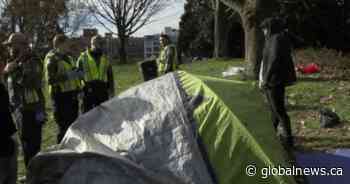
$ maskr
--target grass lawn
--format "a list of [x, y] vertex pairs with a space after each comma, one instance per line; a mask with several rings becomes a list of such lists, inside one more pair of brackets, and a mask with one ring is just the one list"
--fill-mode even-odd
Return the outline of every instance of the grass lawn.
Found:
[[[317, 76], [307, 77], [301, 76], [299, 82], [294, 86], [290, 87], [287, 91], [289, 105], [288, 106], [289, 113], [291, 116], [293, 131], [297, 139], [297, 148], [301, 150], [324, 150], [333, 148], [350, 147], [350, 117], [350, 81], [332, 80], [327, 80], [321, 79]], [[180, 69], [196, 74], [213, 76], [222, 78], [222, 72], [230, 66], [243, 66], [242, 60], [220, 60], [198, 61], [193, 63], [182, 65]], [[138, 70], [137, 64], [126, 64], [122, 65], [116, 65], [114, 68], [117, 90], [117, 94], [142, 82], [141, 76]], [[318, 111], [320, 107], [328, 107], [335, 110], [340, 116], [342, 120], [342, 124], [332, 129], [319, 129], [319, 115]], [[51, 114], [49, 120], [46, 124], [43, 131], [43, 140], [42, 149], [45, 150], [50, 146], [55, 144], [57, 129]], [[19, 156], [19, 176], [23, 176], [24, 172], [23, 157]], [[51, 108], [47, 110], [51, 113]]]
[[[318, 75], [311, 77], [300, 77], [299, 82], [294, 86], [288, 89], [289, 110], [292, 120], [293, 131], [297, 138], [298, 148], [308, 150], [325, 150], [333, 148], [350, 148], [350, 121], [350, 81], [338, 80], [321, 80]], [[333, 110], [340, 116], [342, 123], [334, 128], [322, 129], [320, 128], [320, 118], [319, 109], [325, 107]]]

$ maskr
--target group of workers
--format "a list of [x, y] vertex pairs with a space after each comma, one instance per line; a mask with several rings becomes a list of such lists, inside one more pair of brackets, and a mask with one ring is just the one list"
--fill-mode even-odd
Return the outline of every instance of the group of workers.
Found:
[[[17, 143], [15, 134], [18, 130], [23, 153], [25, 166], [28, 167], [30, 160], [41, 150], [42, 132], [42, 128], [47, 119], [46, 105], [44, 89], [44, 84], [48, 84], [48, 92], [52, 102], [54, 119], [58, 127], [57, 139], [57, 143], [61, 142], [68, 128], [77, 118], [80, 112], [87, 112], [115, 95], [115, 83], [111, 63], [103, 50], [103, 39], [98, 36], [92, 37], [90, 41], [90, 47], [80, 54], [76, 61], [70, 54], [71, 46], [69, 39], [63, 34], [56, 35], [53, 40], [53, 49], [47, 53], [43, 60], [30, 48], [27, 37], [21, 33], [13, 33], [9, 37], [3, 44], [8, 48], [9, 54], [9, 59], [0, 66], [0, 94], [1, 92], [0, 137], [1, 148], [0, 155], [0, 184], [12, 184], [16, 183], [17, 177]], [[157, 60], [159, 75], [165, 74], [174, 70], [176, 55], [176, 47], [171, 44], [168, 35], [162, 34], [160, 38], [160, 42], [163, 47]]]

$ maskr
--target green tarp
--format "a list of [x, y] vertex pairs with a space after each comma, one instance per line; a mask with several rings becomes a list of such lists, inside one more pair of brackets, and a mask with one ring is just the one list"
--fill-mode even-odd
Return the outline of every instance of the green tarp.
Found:
[[[266, 172], [266, 170], [261, 171], [263, 167], [278, 168], [278, 166], [285, 167], [289, 165], [286, 162], [286, 154], [276, 136], [270, 118], [269, 112], [261, 94], [256, 87], [249, 82], [244, 82], [220, 79], [202, 76], [196, 76], [183, 72], [179, 72], [181, 85], [190, 96], [203, 95], [204, 101], [196, 109], [194, 113], [194, 117], [197, 123], [199, 134], [206, 147], [207, 153], [217, 178], [220, 184], [247, 183], [247, 184], [258, 183], [295, 183], [294, 178], [286, 176], [271, 176], [265, 179], [261, 172]], [[254, 177], [246, 175], [246, 167], [253, 164], [257, 169], [257, 175]]]

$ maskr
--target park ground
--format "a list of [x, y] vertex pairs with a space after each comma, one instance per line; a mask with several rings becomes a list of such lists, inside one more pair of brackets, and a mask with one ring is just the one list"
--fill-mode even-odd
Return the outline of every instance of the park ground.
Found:
[[[320, 150], [322, 151], [331, 150], [337, 148], [350, 148], [350, 80], [343, 76], [338, 75], [334, 75], [334, 72], [340, 73], [334, 69], [338, 67], [327, 66], [321, 73], [308, 76], [300, 75], [298, 77], [299, 79], [297, 84], [288, 88], [287, 90], [288, 106], [287, 104], [288, 112], [291, 117], [293, 132], [296, 138], [296, 144], [297, 150], [302, 151]], [[195, 74], [205, 75], [222, 78], [222, 72], [228, 68], [234, 66], [244, 66], [243, 59], [232, 59], [228, 60], [222, 59], [211, 59], [204, 61], [198, 61], [181, 65], [179, 69]], [[136, 63], [129, 63], [131, 64], [115, 65], [114, 69], [118, 94], [129, 88], [143, 82]], [[321, 129], [319, 121], [319, 108], [327, 107], [335, 111], [341, 118], [341, 124], [333, 128], [327, 129]], [[43, 132], [42, 149], [45, 150], [56, 143], [57, 128], [53, 120], [52, 113], [50, 113], [49, 121], [45, 124]], [[318, 56], [312, 55], [313, 51], [309, 51], [300, 53], [300, 62], [308, 62], [325, 59], [325, 56]], [[23, 176], [25, 173], [22, 154], [19, 158], [19, 176]], [[242, 77], [230, 77], [229, 80], [242, 80]], [[331, 53], [326, 56], [334, 58], [339, 56], [333, 57]], [[49, 106], [47, 111], [51, 112], [52, 110]], [[311, 61], [305, 61], [306, 58]]]

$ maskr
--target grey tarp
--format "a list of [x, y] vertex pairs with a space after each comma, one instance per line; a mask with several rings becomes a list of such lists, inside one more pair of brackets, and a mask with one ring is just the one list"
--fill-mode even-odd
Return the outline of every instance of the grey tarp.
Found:
[[28, 179], [30, 184], [48, 183], [81, 184], [154, 184], [158, 183], [175, 184], [208, 184], [213, 183], [199, 148], [196, 141], [195, 128], [194, 123], [188, 119], [180, 89], [177, 85], [174, 74], [169, 74], [163, 77], [143, 84], [127, 91], [80, 117], [69, 129], [60, 145], [51, 151], [41, 153], [32, 160], [29, 170]]

